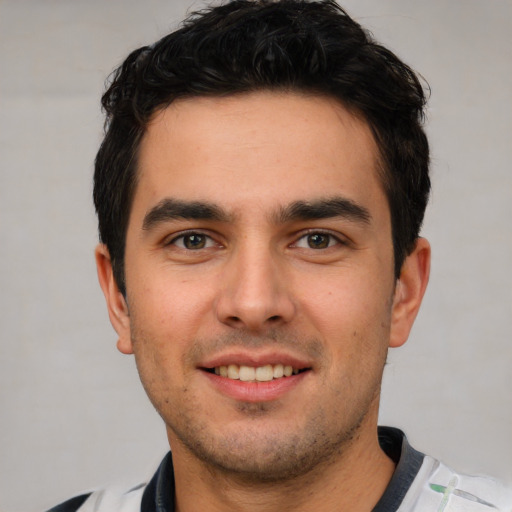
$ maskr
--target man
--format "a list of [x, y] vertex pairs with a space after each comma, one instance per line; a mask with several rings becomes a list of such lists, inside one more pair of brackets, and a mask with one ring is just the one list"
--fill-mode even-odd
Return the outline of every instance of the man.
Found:
[[107, 113], [106, 135], [96, 159], [94, 198], [98, 216], [101, 243], [96, 251], [98, 274], [121, 352], [134, 355], [146, 393], [165, 422], [171, 450], [150, 482], [133, 490], [103, 490], [72, 499], [52, 511], [225, 511], [338, 510], [373, 511], [511, 510], [512, 494], [494, 481], [463, 476], [413, 449], [399, 430], [377, 427], [380, 386], [388, 347], [397, 347], [406, 342], [429, 279], [430, 246], [419, 234], [429, 192], [428, 145], [422, 126], [424, 93], [415, 73], [371, 37], [332, 1], [234, 1], [190, 17], [180, 29], [151, 46], [134, 51], [117, 71], [102, 103]]

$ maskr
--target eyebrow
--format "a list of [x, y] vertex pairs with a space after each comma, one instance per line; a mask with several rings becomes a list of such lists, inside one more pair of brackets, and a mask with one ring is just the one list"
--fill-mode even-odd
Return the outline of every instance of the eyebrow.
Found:
[[[369, 210], [347, 198], [339, 197], [330, 198], [311, 201], [296, 201], [279, 209], [271, 218], [277, 224], [283, 224], [288, 222], [297, 221], [317, 220], [338, 217], [365, 224], [370, 224], [371, 216]], [[221, 222], [231, 222], [234, 217], [218, 206], [212, 203], [200, 201], [185, 201], [169, 198], [165, 198], [147, 212], [143, 221], [143, 230], [147, 231], [159, 224], [168, 221], [181, 219], [186, 220], [207, 220]]]
[[360, 223], [367, 224], [371, 222], [371, 215], [368, 209], [344, 197], [333, 197], [311, 201], [296, 201], [279, 210], [276, 217], [276, 223], [283, 223], [300, 220], [315, 220], [340, 217]]
[[188, 202], [169, 198], [165, 198], [147, 212], [143, 221], [143, 230], [149, 230], [153, 228], [157, 225], [166, 221], [182, 219], [187, 220], [209, 220], [223, 222], [230, 222], [231, 216], [218, 206], [207, 202], [197, 201]]

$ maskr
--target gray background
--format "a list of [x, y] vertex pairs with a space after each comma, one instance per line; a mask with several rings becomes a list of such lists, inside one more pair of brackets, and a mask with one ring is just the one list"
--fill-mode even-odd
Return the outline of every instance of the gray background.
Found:
[[[132, 358], [118, 355], [95, 273], [92, 251], [96, 242], [95, 220], [90, 198], [92, 163], [101, 135], [99, 100], [105, 77], [130, 49], [152, 41], [176, 25], [189, 7], [200, 8], [201, 2], [158, 0], [0, 0], [0, 511], [33, 512], [92, 487], [119, 481], [136, 482], [148, 478], [167, 448], [164, 427], [142, 392]], [[391, 353], [386, 372], [381, 422], [405, 428], [414, 445], [467, 472], [493, 474], [512, 482], [512, 175], [511, 171], [512, 85], [512, 3], [508, 0], [347, 0], [343, 5], [365, 26], [423, 74], [432, 87], [428, 129], [432, 142], [434, 192], [423, 233], [433, 242], [433, 272], [424, 305], [408, 345]]]

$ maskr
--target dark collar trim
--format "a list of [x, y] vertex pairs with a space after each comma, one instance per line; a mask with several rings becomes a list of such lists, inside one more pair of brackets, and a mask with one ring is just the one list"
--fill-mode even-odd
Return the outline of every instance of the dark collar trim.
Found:
[[174, 475], [172, 459], [172, 453], [168, 452], [155, 474], [147, 486], [143, 494], [141, 504], [141, 512], [174, 512], [174, 500], [175, 492]]
[[425, 455], [411, 447], [405, 435], [401, 430], [390, 427], [379, 427], [378, 433], [380, 445], [385, 452], [397, 465], [391, 480], [382, 497], [374, 508], [372, 512], [395, 512], [399, 507], [417, 475], [423, 463]]

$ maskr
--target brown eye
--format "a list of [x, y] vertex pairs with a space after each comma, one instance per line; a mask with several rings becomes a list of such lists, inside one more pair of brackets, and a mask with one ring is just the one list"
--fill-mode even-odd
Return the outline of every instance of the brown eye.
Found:
[[316, 231], [312, 231], [304, 235], [299, 238], [292, 246], [303, 249], [311, 249], [320, 250], [330, 248], [334, 246], [341, 245], [346, 245], [338, 237], [332, 234], [327, 232]]
[[206, 235], [199, 233], [187, 233], [189, 234], [184, 234], [174, 239], [171, 243], [176, 246], [182, 249], [193, 250], [198, 250], [206, 248], [212, 246], [213, 242], [211, 238]]
[[192, 234], [190, 235], [184, 236], [183, 240], [184, 244], [184, 246], [188, 249], [200, 249], [205, 247], [206, 243], [206, 238], [204, 235]]
[[330, 235], [319, 233], [315, 233], [307, 236], [307, 243], [309, 248], [316, 249], [323, 249], [329, 247], [332, 238]]

